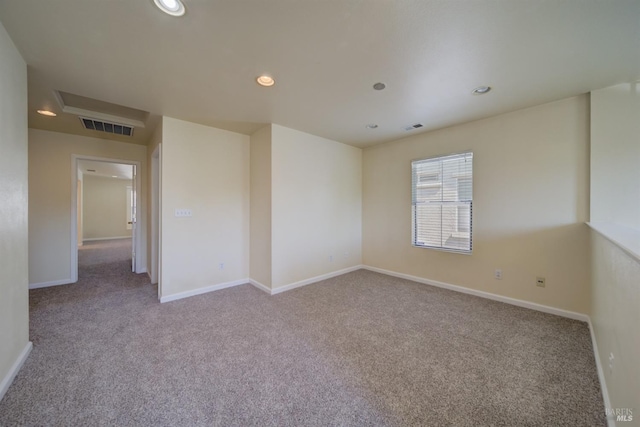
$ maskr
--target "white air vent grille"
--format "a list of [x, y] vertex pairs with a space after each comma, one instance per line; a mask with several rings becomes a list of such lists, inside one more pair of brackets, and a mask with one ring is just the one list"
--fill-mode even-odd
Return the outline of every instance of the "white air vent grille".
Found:
[[125, 136], [129, 136], [129, 137], [133, 135], [133, 127], [131, 126], [120, 124], [92, 119], [83, 117], [79, 117], [82, 124], [84, 128], [89, 130], [93, 130]]
[[409, 131], [423, 127], [423, 124], [419, 123], [418, 123], [404, 127], [405, 132], [406, 131]]

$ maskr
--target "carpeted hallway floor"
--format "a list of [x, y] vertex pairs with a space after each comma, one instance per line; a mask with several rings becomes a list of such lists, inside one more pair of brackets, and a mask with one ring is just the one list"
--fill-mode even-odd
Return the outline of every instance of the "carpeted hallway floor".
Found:
[[392, 426], [606, 426], [606, 422], [588, 327], [583, 323], [361, 270], [271, 297], [248, 284], [160, 305], [156, 289], [145, 276], [130, 273], [130, 260], [121, 258], [113, 248], [101, 249], [113, 253], [106, 264], [91, 261], [99, 258], [99, 246], [81, 251], [80, 281], [76, 284], [30, 291], [32, 353], [0, 405], [0, 426], [98, 425], [181, 426], [212, 425], [235, 426], [371, 425]]
[[82, 246], [78, 248], [78, 257], [79, 279], [82, 279], [82, 274], [91, 272], [92, 266], [109, 264], [127, 261], [131, 267], [132, 247], [132, 238], [126, 238], [124, 239], [119, 239], [96, 241], [90, 241], [84, 242]]

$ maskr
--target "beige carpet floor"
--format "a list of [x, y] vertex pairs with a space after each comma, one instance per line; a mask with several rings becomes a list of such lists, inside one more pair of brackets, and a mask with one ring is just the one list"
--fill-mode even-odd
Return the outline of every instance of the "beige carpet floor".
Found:
[[131, 263], [132, 253], [132, 238], [126, 238], [124, 239], [117, 239], [94, 241], [85, 241], [78, 249], [78, 257], [79, 279], [82, 279], [82, 274], [91, 272], [92, 266], [116, 263], [120, 261], [125, 261]]
[[160, 305], [156, 290], [144, 275], [130, 274], [129, 261], [113, 255], [100, 264], [100, 247], [81, 251], [80, 281], [76, 284], [30, 291], [32, 353], [0, 405], [0, 426], [214, 426], [606, 426], [606, 422], [588, 327], [583, 323], [361, 270], [271, 297], [248, 284]]

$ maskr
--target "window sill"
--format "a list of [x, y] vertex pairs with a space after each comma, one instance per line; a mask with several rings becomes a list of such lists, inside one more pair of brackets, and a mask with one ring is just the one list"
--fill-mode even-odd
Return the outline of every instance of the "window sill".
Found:
[[420, 183], [416, 184], [416, 188], [418, 189], [431, 188], [438, 188], [442, 187], [442, 183], [440, 182], [437, 182], [433, 183]]
[[440, 252], [452, 253], [456, 254], [467, 255], [472, 255], [472, 251], [459, 250], [440, 247], [415, 244], [412, 243], [412, 247], [422, 249], [428, 249]]
[[587, 225], [611, 242], [616, 245], [640, 262], [640, 230], [638, 230], [615, 224], [606, 222], [588, 222]]
[[470, 235], [471, 233], [469, 232], [453, 232], [451, 235], [452, 238], [464, 239], [468, 240], [472, 237]]

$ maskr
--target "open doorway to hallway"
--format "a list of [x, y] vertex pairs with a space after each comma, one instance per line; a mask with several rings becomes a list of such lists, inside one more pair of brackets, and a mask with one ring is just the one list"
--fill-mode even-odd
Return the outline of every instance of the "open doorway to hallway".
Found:
[[136, 251], [139, 236], [137, 225], [138, 186], [136, 174], [138, 165], [134, 163], [122, 163], [115, 160], [77, 157], [75, 164], [75, 210], [75, 225], [71, 233], [76, 235], [73, 240], [77, 246], [74, 252], [73, 269], [76, 273], [84, 267], [100, 265], [118, 265], [121, 269], [123, 261], [128, 264], [130, 271], [137, 272]]
[[135, 214], [134, 210], [136, 205], [134, 198], [135, 193], [133, 187], [134, 165], [92, 160], [78, 160], [77, 195], [78, 267], [81, 268], [86, 265], [106, 264], [118, 261], [130, 261], [134, 270], [132, 244]]
[[83, 245], [78, 247], [78, 262], [79, 280], [83, 275], [83, 271], [90, 267], [99, 266], [107, 268], [116, 267], [119, 269], [125, 268], [130, 270], [132, 246], [132, 242], [131, 238], [119, 238], [117, 239], [95, 240], [86, 241]]

